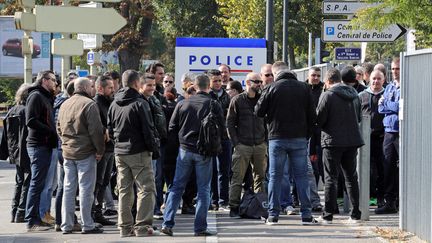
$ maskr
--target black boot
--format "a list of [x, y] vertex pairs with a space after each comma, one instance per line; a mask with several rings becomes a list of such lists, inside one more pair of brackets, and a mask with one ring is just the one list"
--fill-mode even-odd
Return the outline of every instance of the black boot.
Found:
[[15, 218], [15, 223], [24, 223], [25, 221], [25, 211], [17, 211]]
[[100, 211], [96, 211], [98, 212], [94, 212], [93, 216], [94, 222], [100, 223], [101, 225], [105, 226], [109, 226], [116, 225], [116, 222], [112, 221], [111, 221], [103, 216], [102, 212]]
[[13, 208], [11, 212], [11, 221], [9, 222], [14, 223], [15, 222], [16, 212], [17, 212], [17, 208]]
[[375, 213], [378, 214], [390, 214], [397, 213], [397, 210], [394, 202], [386, 202], [385, 205], [379, 208], [375, 209]]

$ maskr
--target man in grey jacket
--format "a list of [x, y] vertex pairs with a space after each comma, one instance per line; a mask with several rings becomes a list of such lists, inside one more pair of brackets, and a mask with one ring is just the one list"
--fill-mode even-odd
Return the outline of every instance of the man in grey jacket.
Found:
[[325, 208], [321, 220], [323, 224], [328, 224], [332, 223], [333, 215], [336, 211], [338, 172], [340, 166], [345, 178], [345, 182], [349, 197], [352, 204], [352, 210], [349, 222], [354, 223], [358, 222], [361, 217], [361, 213], [359, 209], [359, 193], [358, 178], [356, 170], [356, 161], [357, 149], [364, 144], [358, 124], [361, 120], [361, 110], [360, 103], [357, 92], [353, 87], [341, 83], [341, 73], [336, 69], [333, 68], [327, 71], [325, 78], [326, 86], [328, 90], [321, 95], [317, 108], [317, 123], [322, 128], [321, 143], [323, 150], [323, 157], [325, 176]]

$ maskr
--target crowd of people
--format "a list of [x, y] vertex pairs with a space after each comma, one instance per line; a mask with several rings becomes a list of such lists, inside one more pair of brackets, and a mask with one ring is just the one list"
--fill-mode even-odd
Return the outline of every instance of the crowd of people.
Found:
[[[174, 74], [165, 72], [163, 63], [154, 63], [143, 72], [128, 69], [120, 76], [115, 70], [99, 76], [78, 77], [73, 71], [67, 75], [62, 92], [60, 79], [51, 71], [40, 71], [32, 84], [24, 84], [17, 90], [15, 104], [4, 118], [4, 129], [0, 149], [0, 159], [7, 159], [16, 166], [16, 184], [12, 202], [11, 223], [26, 223], [28, 233], [53, 229], [67, 235], [76, 231], [86, 234], [102, 233], [104, 225], [118, 225], [121, 237], [157, 235], [161, 233], [172, 237], [177, 209], [181, 207], [181, 214], [195, 214], [194, 236], [208, 236], [218, 233], [208, 229], [207, 214], [209, 210], [229, 212], [229, 217], [240, 218], [241, 195], [247, 191], [268, 194], [268, 215], [265, 220], [266, 225], [277, 224], [281, 214], [293, 215], [298, 214], [296, 207], [300, 207], [301, 225], [332, 224], [333, 216], [339, 213], [337, 198], [346, 191], [351, 203], [351, 210], [348, 223], [358, 223], [361, 219], [356, 155], [358, 148], [364, 145], [359, 126], [363, 114], [371, 116], [371, 176], [370, 191], [377, 204], [376, 214], [393, 213], [398, 212], [398, 182], [399, 132], [398, 119], [400, 88], [399, 59], [395, 58], [391, 64], [392, 79], [386, 77], [386, 67], [381, 64], [373, 65], [369, 63], [337, 69], [332, 67], [324, 75], [318, 67], [310, 67], [306, 81], [300, 80], [282, 61], [263, 65], [259, 71], [247, 74], [243, 83], [232, 79], [230, 66], [224, 64], [200, 74], [186, 73], [182, 75], [181, 95], [175, 87]], [[209, 155], [202, 150], [203, 121], [211, 114], [217, 127], [216, 154]], [[324, 186], [324, 207], [321, 203], [317, 188], [321, 182]], [[55, 218], [51, 210], [51, 200], [55, 191]], [[159, 219], [164, 220], [159, 231], [153, 221]], [[322, 216], [316, 219], [311, 212], [322, 212]], [[118, 198], [117, 211], [113, 198]], [[117, 222], [112, 220], [113, 215], [119, 217]]]

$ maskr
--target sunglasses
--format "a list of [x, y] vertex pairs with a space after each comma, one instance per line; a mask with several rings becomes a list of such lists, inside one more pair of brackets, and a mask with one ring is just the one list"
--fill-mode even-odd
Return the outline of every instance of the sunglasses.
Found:
[[174, 81], [164, 81], [164, 83], [168, 83], [172, 84]]
[[266, 77], [271, 77], [269, 76], [273, 77], [273, 74], [272, 73], [268, 73], [263, 75]]
[[262, 84], [263, 81], [259, 80], [248, 80], [256, 84]]

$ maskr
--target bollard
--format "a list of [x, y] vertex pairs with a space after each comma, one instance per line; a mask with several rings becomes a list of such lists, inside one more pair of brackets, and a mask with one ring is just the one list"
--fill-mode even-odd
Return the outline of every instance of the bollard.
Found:
[[360, 129], [365, 145], [359, 148], [359, 152], [357, 158], [357, 170], [359, 181], [359, 200], [360, 210], [362, 213], [361, 220], [369, 220], [369, 211], [370, 189], [370, 137], [371, 131], [370, 127], [371, 119], [369, 115], [362, 115], [362, 121], [360, 124]]

